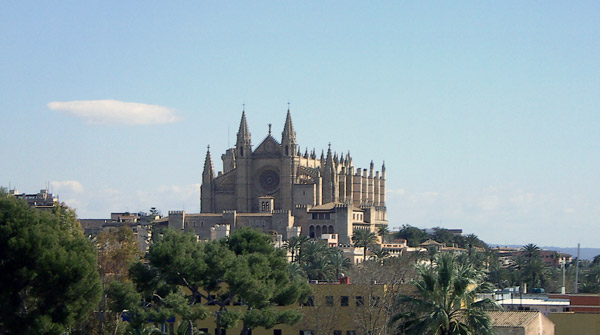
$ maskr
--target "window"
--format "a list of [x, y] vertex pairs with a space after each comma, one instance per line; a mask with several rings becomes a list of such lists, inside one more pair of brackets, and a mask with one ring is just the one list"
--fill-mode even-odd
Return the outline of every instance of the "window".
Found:
[[[226, 330], [225, 328], [221, 328], [221, 335], [226, 335]], [[218, 332], [218, 328], [215, 328], [215, 334], [219, 333]]]
[[214, 295], [209, 295], [209, 303], [208, 301], [207, 305], [216, 305], [215, 300], [216, 300], [216, 296]]
[[371, 306], [374, 307], [378, 307], [380, 302], [380, 297], [378, 296], [371, 296]]
[[349, 297], [347, 296], [341, 296], [341, 306], [349, 306]]
[[356, 296], [356, 306], [359, 307], [364, 306], [364, 300], [362, 296]]
[[342, 335], [342, 331], [340, 330], [334, 330], [333, 333], [333, 335]]
[[273, 331], [273, 335], [282, 335], [282, 330], [280, 329], [274, 329]]
[[327, 296], [325, 297], [326, 305], [327, 306], [333, 306], [334, 304], [334, 297], [332, 296]]
[[300, 330], [299, 333], [299, 335], [314, 335], [314, 331], [312, 330]]
[[200, 333], [208, 333], [208, 328], [201, 328], [199, 329]]
[[306, 306], [310, 306], [310, 307], [314, 306], [314, 296], [309, 296], [307, 300], [301, 305]]
[[356, 335], [356, 331], [354, 330], [348, 330], [346, 333], [346, 335]]

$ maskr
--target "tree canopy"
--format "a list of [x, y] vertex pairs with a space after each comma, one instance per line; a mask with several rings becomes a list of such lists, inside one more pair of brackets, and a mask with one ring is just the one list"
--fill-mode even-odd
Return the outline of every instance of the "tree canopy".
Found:
[[5, 196], [0, 196], [0, 276], [2, 287], [0, 294], [0, 333], [59, 334], [85, 320], [97, 305], [101, 296], [101, 284], [96, 267], [97, 262], [95, 248], [84, 236], [73, 211], [63, 206], [57, 206], [51, 211], [43, 212], [29, 207], [26, 202]]
[[[300, 313], [295, 310], [281, 310], [272, 307], [294, 304], [309, 295], [310, 287], [302, 280], [293, 280], [288, 271], [288, 266], [284, 252], [273, 247], [270, 237], [250, 228], [243, 228], [236, 231], [228, 238], [217, 241], [205, 242], [197, 242], [194, 235], [168, 229], [150, 248], [146, 263], [139, 262], [133, 266], [130, 273], [138, 291], [145, 297], [146, 305], [159, 306], [170, 295], [170, 300], [179, 302], [178, 309], [182, 310], [182, 298], [173, 296], [176, 287], [186, 287], [185, 300], [188, 306], [203, 305], [214, 305], [218, 307], [214, 315], [218, 332], [223, 328], [230, 328], [240, 319], [243, 323], [243, 334], [258, 326], [270, 328], [279, 323], [295, 323], [300, 319]], [[242, 313], [229, 309], [230, 304], [240, 303], [245, 307]], [[201, 313], [190, 310], [189, 316], [198, 318], [203, 317]], [[192, 327], [193, 319], [188, 319], [189, 329]]]
[[467, 263], [460, 264], [454, 255], [446, 253], [437, 255], [434, 264], [418, 266], [419, 279], [413, 282], [417, 295], [400, 295], [397, 303], [405, 309], [396, 315], [393, 320], [398, 322], [398, 330], [399, 334], [432, 335], [473, 334], [494, 334], [490, 319], [485, 312], [486, 308], [496, 308], [496, 303], [488, 299], [476, 301], [476, 293], [492, 289], [484, 280], [483, 274]]

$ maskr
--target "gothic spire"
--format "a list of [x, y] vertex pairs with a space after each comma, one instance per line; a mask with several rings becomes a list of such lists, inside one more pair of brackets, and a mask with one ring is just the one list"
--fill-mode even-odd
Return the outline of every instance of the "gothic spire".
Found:
[[214, 178], [214, 168], [210, 152], [210, 146], [208, 146], [206, 155], [205, 160], [203, 173], [203, 177], [209, 177], [208, 181], [209, 180]]
[[296, 144], [296, 134], [294, 130], [292, 121], [291, 117], [291, 113], [288, 106], [286, 119], [283, 132], [282, 133], [282, 143], [286, 142], [286, 140], [290, 143]]
[[333, 158], [331, 148], [331, 144], [329, 144], [329, 145], [326, 158], [326, 164], [331, 170], [333, 167]]
[[243, 143], [250, 143], [251, 139], [251, 135], [248, 128], [245, 111], [245, 109], [242, 113], [242, 115], [239, 128], [237, 135], [237, 142], [238, 144]]
[[245, 109], [242, 113], [242, 117], [240, 123], [239, 129], [237, 134], [236, 149], [236, 157], [247, 157], [251, 154], [252, 148], [251, 139], [251, 135], [248, 128], [245, 112]]

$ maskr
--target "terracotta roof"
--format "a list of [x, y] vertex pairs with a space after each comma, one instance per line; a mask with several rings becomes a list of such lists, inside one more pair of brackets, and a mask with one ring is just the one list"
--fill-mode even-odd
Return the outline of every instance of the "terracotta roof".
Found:
[[494, 327], [525, 327], [535, 320], [539, 317], [540, 312], [536, 311], [489, 311], [488, 314]]
[[433, 245], [440, 246], [443, 244], [431, 239], [428, 239], [428, 240], [418, 245], [421, 246], [426, 246]]

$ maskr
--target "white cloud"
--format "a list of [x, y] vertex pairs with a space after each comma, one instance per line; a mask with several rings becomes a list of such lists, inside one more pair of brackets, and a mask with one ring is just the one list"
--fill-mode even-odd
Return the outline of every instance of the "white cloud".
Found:
[[114, 100], [79, 100], [81, 101], [53, 102], [48, 103], [48, 107], [52, 110], [64, 111], [71, 115], [83, 118], [92, 124], [113, 124], [136, 125], [164, 124], [176, 122], [180, 119], [173, 110], [166, 107], [161, 106], [130, 102], [125, 102]]
[[81, 193], [85, 190], [84, 189], [83, 185], [79, 182], [74, 180], [68, 180], [64, 181], [53, 181], [50, 183], [53, 188], [54, 193], [70, 192], [77, 193]]

